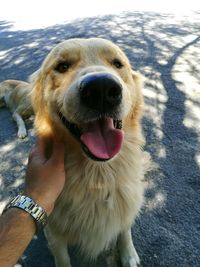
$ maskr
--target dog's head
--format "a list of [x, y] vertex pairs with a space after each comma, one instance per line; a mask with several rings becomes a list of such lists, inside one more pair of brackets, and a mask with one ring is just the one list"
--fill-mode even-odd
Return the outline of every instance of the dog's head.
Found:
[[125, 127], [137, 127], [139, 120], [143, 103], [141, 93], [140, 79], [136, 73], [132, 71], [129, 61], [123, 52], [115, 45], [111, 42], [103, 39], [95, 38], [90, 39], [74, 39], [68, 40], [56, 46], [47, 56], [40, 69], [34, 77], [34, 86], [32, 98], [36, 116], [35, 122], [37, 133], [41, 135], [53, 133], [55, 135], [59, 135], [65, 140], [76, 143], [76, 147], [81, 148], [89, 158], [102, 161], [109, 160], [119, 153], [123, 143]]

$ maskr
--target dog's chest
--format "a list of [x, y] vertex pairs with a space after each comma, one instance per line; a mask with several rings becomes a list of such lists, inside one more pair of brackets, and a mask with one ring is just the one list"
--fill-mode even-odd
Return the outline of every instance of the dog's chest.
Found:
[[[65, 236], [68, 242], [77, 243], [82, 247], [82, 249], [94, 256], [98, 254], [101, 250], [106, 248], [112, 240], [116, 239], [118, 234], [125, 228], [130, 226], [132, 221], [136, 215], [141, 205], [143, 190], [139, 179], [132, 179], [130, 170], [128, 171], [121, 167], [120, 169], [113, 165], [93, 164], [88, 163], [88, 164], [79, 165], [79, 168], [75, 167], [71, 162], [67, 172], [68, 180], [67, 184], [55, 207], [54, 212], [51, 217], [50, 223], [52, 226], [60, 235]], [[135, 174], [140, 175], [135, 172]]]

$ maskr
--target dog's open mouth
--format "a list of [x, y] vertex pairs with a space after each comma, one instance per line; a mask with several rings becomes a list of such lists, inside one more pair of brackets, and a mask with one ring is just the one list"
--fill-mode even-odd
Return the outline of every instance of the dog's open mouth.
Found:
[[122, 128], [122, 120], [115, 120], [109, 117], [103, 118], [85, 123], [84, 123], [79, 126], [73, 123], [70, 123], [63, 114], [59, 111], [59, 117], [68, 130], [70, 131], [81, 144], [84, 151], [87, 155], [94, 160], [103, 161], [109, 160], [119, 153], [123, 142], [123, 138], [124, 134]]

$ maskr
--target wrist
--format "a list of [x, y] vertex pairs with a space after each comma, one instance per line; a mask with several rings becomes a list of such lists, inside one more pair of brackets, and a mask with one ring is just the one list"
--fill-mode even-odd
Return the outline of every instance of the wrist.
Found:
[[36, 233], [37, 235], [40, 231], [40, 230], [44, 228], [47, 223], [47, 215], [44, 209], [40, 206], [31, 198], [27, 196], [23, 195], [18, 195], [10, 201], [6, 206], [3, 211], [3, 213], [4, 213], [13, 208], [21, 209], [25, 214], [27, 213], [32, 219], [35, 222], [36, 228], [37, 229]]
[[45, 197], [40, 194], [38, 194], [35, 192], [31, 192], [27, 190], [25, 190], [24, 194], [29, 197], [36, 203], [41, 207], [43, 208], [47, 215], [48, 216], [50, 215], [53, 210], [54, 206], [54, 202], [48, 202]]
[[22, 221], [29, 225], [30, 232], [33, 234], [35, 233], [37, 229], [36, 225], [34, 221], [29, 214], [25, 212], [21, 209], [19, 209], [15, 207], [10, 207], [5, 213], [3, 212], [2, 216], [8, 219], [4, 225], [3, 222], [4, 224], [4, 219], [2, 223], [3, 224], [1, 228], [2, 232], [9, 230], [7, 229], [8, 221], [9, 223], [11, 219], [12, 223], [14, 221], [17, 225], [18, 226]]

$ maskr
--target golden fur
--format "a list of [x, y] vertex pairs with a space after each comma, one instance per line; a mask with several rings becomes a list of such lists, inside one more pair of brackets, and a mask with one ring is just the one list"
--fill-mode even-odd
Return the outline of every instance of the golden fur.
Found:
[[[139, 74], [133, 71], [125, 54], [115, 45], [109, 41], [97, 38], [89, 39], [71, 39], [60, 44], [52, 50], [43, 63], [35, 78], [32, 95], [32, 100], [35, 112], [35, 126], [37, 134], [49, 138], [56, 136], [62, 139], [66, 149], [65, 161], [67, 181], [62, 193], [56, 203], [55, 208], [49, 219], [46, 234], [51, 250], [55, 257], [56, 267], [71, 267], [69, 257], [66, 250], [66, 244], [78, 244], [83, 252], [91, 258], [97, 257], [99, 253], [108, 247], [111, 242], [117, 241], [123, 267], [136, 267], [139, 263], [139, 259], [132, 242], [131, 233], [131, 226], [142, 205], [144, 185], [142, 181], [144, 173], [142, 162], [142, 147], [144, 143], [140, 121], [143, 109], [143, 100], [141, 90], [141, 80]], [[85, 155], [79, 143], [69, 132], [57, 116], [56, 110], [61, 108], [64, 114], [72, 121], [78, 123], [89, 115], [78, 105], [76, 91], [77, 80], [88, 73], [97, 73], [102, 71], [111, 74], [119, 79], [123, 88], [122, 119], [123, 123], [124, 139], [120, 152], [113, 158], [105, 162], [96, 162]], [[73, 63], [65, 73], [59, 73], [54, 70], [58, 62], [69, 61]], [[116, 57], [123, 61], [123, 68], [119, 69], [109, 63]]]
[[23, 138], [27, 136], [27, 133], [25, 125], [23, 119], [29, 118], [33, 113], [33, 109], [31, 105], [30, 93], [31, 87], [29, 83], [23, 81], [15, 80], [6, 80], [0, 83], [0, 106], [2, 106], [6, 104], [8, 108], [9, 108], [13, 115], [13, 119], [16, 121], [18, 128], [18, 136], [19, 138]]

